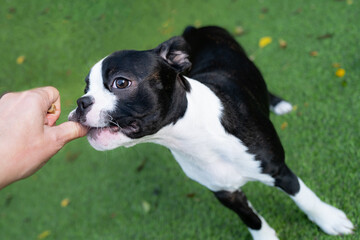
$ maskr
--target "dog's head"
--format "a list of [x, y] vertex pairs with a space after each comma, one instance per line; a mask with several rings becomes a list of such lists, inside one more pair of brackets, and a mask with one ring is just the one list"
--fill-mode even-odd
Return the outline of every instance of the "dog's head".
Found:
[[122, 146], [130, 146], [142, 141], [148, 136], [154, 134], [163, 127], [176, 121], [183, 116], [187, 105], [185, 94], [189, 90], [189, 86], [185, 78], [181, 75], [191, 67], [188, 57], [188, 45], [182, 37], [174, 37], [151, 50], [145, 51], [118, 51], [106, 57], [94, 65], [85, 79], [86, 83], [85, 94], [77, 100], [78, 107], [69, 114], [69, 120], [78, 122], [90, 128], [88, 139], [91, 145], [98, 150], [107, 150]]

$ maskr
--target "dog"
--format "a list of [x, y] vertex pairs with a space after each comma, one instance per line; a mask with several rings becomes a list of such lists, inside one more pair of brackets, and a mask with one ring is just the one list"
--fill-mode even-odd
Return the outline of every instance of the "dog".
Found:
[[278, 114], [284, 114], [292, 110], [291, 104], [269, 92], [261, 74], [253, 62], [248, 59], [244, 50], [225, 29], [213, 26], [199, 28], [187, 27], [182, 36], [173, 37], [153, 49], [145, 51], [126, 50], [115, 52], [96, 63], [91, 69], [85, 80], [86, 84], [85, 94], [77, 100], [77, 108], [69, 114], [69, 120], [78, 122], [90, 128], [87, 138], [90, 144], [96, 149], [102, 151], [113, 149], [121, 146], [130, 147], [139, 143], [151, 142], [165, 146], [170, 149], [174, 157], [188, 177], [208, 188], [224, 206], [234, 211], [246, 225], [254, 240], [278, 240], [276, 233], [263, 218], [253, 208], [240, 188], [249, 181], [259, 181], [267, 185], [277, 187], [290, 196], [300, 209], [327, 234], [334, 235], [352, 234], [354, 226], [342, 211], [321, 201], [287, 166], [284, 161], [284, 150], [274, 127], [269, 118], [270, 110]]

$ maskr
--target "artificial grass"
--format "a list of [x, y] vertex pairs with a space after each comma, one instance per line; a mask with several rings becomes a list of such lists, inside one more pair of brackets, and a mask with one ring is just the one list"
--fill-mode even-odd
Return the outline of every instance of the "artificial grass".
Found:
[[[357, 26], [360, 19], [360, 2], [347, 0], [341, 1], [252, 1], [248, 0], [228, 1], [56, 1], [20, 1], [2, 1], [0, 11], [0, 67], [0, 91], [15, 91], [47, 85], [53, 85], [59, 89], [62, 97], [62, 116], [59, 122], [64, 121], [84, 88], [83, 80], [93, 64], [111, 52], [122, 49], [147, 49], [152, 48], [174, 35], [180, 34], [187, 25], [220, 25], [233, 32], [236, 26], [242, 26], [246, 32], [237, 38], [252, 57], [266, 79], [269, 89], [287, 99], [297, 106], [297, 110], [285, 116], [271, 116], [286, 151], [287, 164], [324, 200], [344, 210], [355, 225], [359, 224], [360, 175], [359, 130], [360, 89], [358, 81], [360, 56], [359, 51], [360, 32]], [[165, 148], [152, 144], [144, 144], [128, 149], [121, 148], [107, 152], [97, 152], [90, 147], [85, 138], [70, 143], [53, 158], [48, 164], [32, 177], [14, 184], [0, 191], [0, 239], [35, 239], [47, 229], [51, 233], [44, 239], [217, 239], [251, 239], [246, 228], [233, 213], [222, 207], [208, 190], [187, 178]], [[337, 237], [327, 236], [308, 220], [286, 195], [277, 190], [258, 183], [249, 183], [243, 189], [254, 206], [277, 232], [280, 239], [360, 239], [358, 231], [352, 236]], [[347, 72], [343, 78], [336, 77], [333, 63], [339, 63]], [[258, 46], [259, 38], [272, 36], [273, 42], [261, 50]], [[287, 49], [279, 48], [278, 39], [284, 39], [287, 43]], [[60, 202], [69, 197], [70, 205], [61, 208]], [[22, 64], [15, 63], [18, 56], [26, 56]], [[317, 56], [310, 56], [311, 51], [317, 51]]]

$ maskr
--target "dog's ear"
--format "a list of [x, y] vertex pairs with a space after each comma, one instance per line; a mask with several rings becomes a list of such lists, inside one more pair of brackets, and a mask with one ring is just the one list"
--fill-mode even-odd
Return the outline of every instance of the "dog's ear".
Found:
[[156, 53], [160, 55], [169, 65], [179, 73], [182, 73], [191, 69], [191, 63], [189, 60], [189, 55], [190, 49], [188, 44], [183, 37], [179, 37], [174, 37], [165, 42], [161, 44], [156, 48], [155, 49]]

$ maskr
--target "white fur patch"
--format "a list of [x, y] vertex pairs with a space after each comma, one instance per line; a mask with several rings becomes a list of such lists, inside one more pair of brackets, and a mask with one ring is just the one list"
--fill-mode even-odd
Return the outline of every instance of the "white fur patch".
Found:
[[332, 235], [336, 235], [351, 234], [354, 227], [350, 220], [346, 216], [344, 212], [328, 204], [323, 202], [303, 183], [301, 179], [299, 179], [300, 187], [300, 191], [292, 198], [299, 207], [302, 210], [306, 213], [309, 219], [317, 224], [322, 230], [328, 234]]
[[89, 77], [89, 91], [83, 96], [89, 96], [93, 97], [95, 101], [93, 105], [91, 106], [91, 110], [87, 113], [86, 118], [86, 122], [83, 124], [93, 127], [103, 127], [108, 124], [105, 119], [107, 112], [113, 111], [115, 109], [117, 100], [115, 95], [106, 89], [104, 86], [102, 74], [102, 63], [104, 59], [102, 59], [92, 67]]
[[270, 227], [263, 217], [259, 216], [259, 217], [261, 220], [261, 229], [259, 230], [254, 230], [249, 228], [249, 232], [250, 232], [253, 238], [253, 240], [279, 240], [274, 229]]
[[275, 107], [271, 107], [271, 109], [274, 113], [278, 115], [282, 115], [288, 113], [292, 111], [292, 106], [289, 102], [285, 101], [282, 101], [278, 103]]
[[219, 99], [209, 88], [197, 81], [187, 78], [191, 86], [191, 92], [187, 94], [188, 106], [187, 110], [183, 118], [179, 120], [175, 125], [170, 125], [163, 128], [158, 133], [151, 137], [150, 141], [163, 145], [169, 148], [187, 176], [205, 186], [213, 191], [227, 190], [228, 191], [234, 191], [238, 189], [247, 182], [257, 180], [272, 186], [274, 182], [272, 177], [261, 173], [260, 161], [255, 160], [254, 155], [247, 152], [247, 147], [236, 137], [225, 132], [225, 130], [220, 121], [223, 107]]

